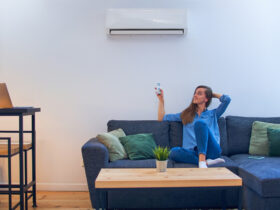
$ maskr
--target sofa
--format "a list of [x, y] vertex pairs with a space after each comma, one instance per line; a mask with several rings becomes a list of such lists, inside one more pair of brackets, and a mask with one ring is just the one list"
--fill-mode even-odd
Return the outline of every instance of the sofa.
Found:
[[[249, 148], [252, 125], [253, 121], [259, 121], [275, 123], [280, 123], [280, 117], [269, 118], [229, 116], [225, 117], [221, 117], [218, 122], [220, 131], [220, 142], [222, 150], [222, 157], [226, 163], [219, 163], [210, 167], [225, 167], [243, 178], [243, 208], [250, 210], [276, 210], [280, 209], [280, 157], [266, 157], [262, 159], [253, 159], [249, 154]], [[221, 189], [211, 189], [193, 188], [191, 189], [166, 191], [154, 189], [148, 193], [140, 190], [120, 191], [109, 191], [104, 205], [109, 209], [113, 209], [138, 208], [138, 209], [151, 208], [161, 209], [168, 208], [172, 209], [179, 208], [219, 208], [224, 205], [228, 208], [236, 208], [238, 205], [238, 193], [237, 189], [230, 189], [226, 191], [226, 205], [221, 202]], [[132, 160], [126, 159], [109, 162], [109, 154], [107, 148], [95, 138], [92, 138], [82, 146], [82, 153], [88, 185], [92, 205], [93, 209], [97, 203], [95, 185], [95, 180], [101, 168], [155, 168], [155, 159], [137, 160]], [[144, 120], [138, 121], [112, 120], [107, 123], [108, 131], [122, 128], [127, 135], [142, 133], [153, 133], [156, 144], [162, 146], [166, 146], [170, 148], [178, 146], [182, 146], [182, 123], [178, 122], [164, 122]], [[168, 168], [182, 168], [197, 167], [196, 165], [179, 163], [168, 161]]]

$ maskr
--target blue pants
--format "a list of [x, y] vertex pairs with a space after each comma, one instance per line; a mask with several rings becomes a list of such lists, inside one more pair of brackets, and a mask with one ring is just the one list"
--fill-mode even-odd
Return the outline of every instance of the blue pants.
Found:
[[199, 159], [198, 156], [200, 154], [205, 154], [207, 159], [215, 159], [221, 156], [221, 149], [215, 138], [213, 134], [204, 121], [200, 120], [199, 120], [194, 124], [195, 138], [196, 136], [197, 146], [194, 150], [187, 149], [180, 147], [175, 147], [171, 149], [171, 152], [169, 158], [177, 162], [184, 163], [198, 164]]

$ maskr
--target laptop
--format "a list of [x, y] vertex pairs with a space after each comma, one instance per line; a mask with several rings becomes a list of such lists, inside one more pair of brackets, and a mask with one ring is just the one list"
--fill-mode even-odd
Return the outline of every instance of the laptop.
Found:
[[7, 88], [6, 83], [0, 83], [0, 108], [13, 108], [12, 102]]

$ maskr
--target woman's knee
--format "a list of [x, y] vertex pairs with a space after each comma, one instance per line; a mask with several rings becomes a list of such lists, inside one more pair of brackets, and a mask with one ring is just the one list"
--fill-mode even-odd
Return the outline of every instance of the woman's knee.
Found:
[[170, 152], [169, 157], [173, 156], [180, 148], [181, 147], [174, 147], [170, 149]]
[[181, 149], [180, 147], [174, 147], [170, 150], [169, 159], [174, 160], [178, 153]]
[[175, 152], [181, 149], [181, 147], [174, 147], [170, 149], [170, 152]]

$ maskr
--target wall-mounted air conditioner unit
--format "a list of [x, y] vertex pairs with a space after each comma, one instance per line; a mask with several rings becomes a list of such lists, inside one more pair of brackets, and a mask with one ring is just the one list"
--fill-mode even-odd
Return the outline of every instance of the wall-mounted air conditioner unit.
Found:
[[106, 28], [107, 34], [113, 35], [116, 34], [182, 34], [186, 33], [187, 27], [187, 13], [186, 9], [108, 9], [106, 16]]

